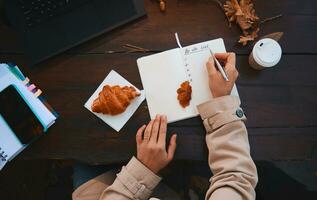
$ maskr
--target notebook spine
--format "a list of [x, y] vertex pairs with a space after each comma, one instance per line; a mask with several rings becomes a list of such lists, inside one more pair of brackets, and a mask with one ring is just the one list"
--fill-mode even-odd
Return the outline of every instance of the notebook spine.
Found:
[[3, 151], [1, 147], [0, 148], [0, 160], [3, 162], [7, 161], [7, 156], [4, 151]]

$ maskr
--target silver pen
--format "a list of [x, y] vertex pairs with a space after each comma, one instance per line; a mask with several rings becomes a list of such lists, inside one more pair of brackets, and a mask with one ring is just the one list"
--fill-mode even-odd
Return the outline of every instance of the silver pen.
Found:
[[225, 80], [228, 81], [229, 81], [228, 76], [221, 65], [217, 59], [214, 55], [214, 54], [210, 48], [209, 48], [211, 55], [213, 58], [215, 62], [218, 69], [222, 75]]

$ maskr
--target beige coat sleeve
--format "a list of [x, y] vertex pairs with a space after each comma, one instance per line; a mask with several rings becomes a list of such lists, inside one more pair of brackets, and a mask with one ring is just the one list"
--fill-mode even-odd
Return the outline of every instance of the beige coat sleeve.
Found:
[[243, 122], [246, 118], [240, 106], [240, 101], [238, 97], [228, 96], [220, 97], [197, 106], [202, 119], [207, 133], [206, 136], [206, 141], [209, 151], [208, 161], [213, 175], [210, 180], [211, 184], [206, 194], [206, 199], [211, 200], [220, 200], [224, 199], [237, 200], [243, 199], [247, 200], [251, 200], [255, 199], [255, 191], [254, 189], [257, 183], [257, 172], [256, 167], [250, 155], [250, 149], [247, 132], [244, 122]]
[[116, 178], [106, 173], [99, 176], [87, 182], [82, 185], [72, 194], [73, 200], [97, 200], [95, 199], [104, 200], [144, 200], [149, 198], [153, 190], [158, 184], [162, 179], [154, 173], [140, 162], [134, 156], [127, 165], [122, 168], [121, 172], [117, 174]]
[[134, 156], [127, 165], [122, 168], [121, 172], [117, 174], [117, 177], [113, 184], [106, 189], [101, 195], [100, 200], [116, 200], [137, 199], [144, 200], [149, 198], [153, 190], [158, 184], [162, 179], [154, 173], [140, 162]]

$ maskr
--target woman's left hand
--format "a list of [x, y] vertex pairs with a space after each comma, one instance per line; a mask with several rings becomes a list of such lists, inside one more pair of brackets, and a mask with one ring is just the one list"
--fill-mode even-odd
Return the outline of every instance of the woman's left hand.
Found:
[[176, 148], [176, 133], [172, 136], [169, 143], [168, 150], [166, 150], [166, 143], [167, 121], [167, 117], [164, 115], [157, 115], [155, 119], [150, 121], [148, 125], [144, 125], [138, 130], [136, 135], [137, 151], [137, 157], [139, 161], [140, 161], [152, 171], [155, 173], [157, 173], [162, 169], [168, 165], [168, 163], [172, 161]]

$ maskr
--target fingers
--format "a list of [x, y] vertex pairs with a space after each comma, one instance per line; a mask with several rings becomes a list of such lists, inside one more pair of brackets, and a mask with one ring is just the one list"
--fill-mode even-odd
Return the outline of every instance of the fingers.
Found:
[[173, 159], [176, 148], [176, 143], [177, 135], [175, 134], [174, 133], [170, 140], [170, 143], [168, 149], [167, 155], [167, 159], [170, 161]]
[[150, 142], [155, 143], [157, 143], [158, 134], [160, 125], [160, 120], [161, 116], [160, 115], [156, 115], [156, 117], [153, 124], [152, 130], [151, 133], [152, 131], [151, 135]]
[[142, 135], [146, 127], [146, 125], [144, 125], [138, 129], [136, 136], [136, 141], [137, 145], [141, 144], [142, 142]]
[[239, 75], [239, 74], [236, 68], [234, 67], [235, 68], [226, 69], [227, 75], [228, 73], [229, 81], [234, 82], [236, 81]]
[[208, 70], [208, 75], [210, 75], [210, 76], [216, 73], [217, 71], [216, 67], [215, 66], [213, 57], [211, 56], [206, 64], [207, 72]]
[[227, 53], [215, 53], [215, 57], [220, 60], [222, 60], [228, 62], [232, 64], [235, 64], [236, 58], [235, 53], [231, 52]]
[[151, 120], [148, 125], [147, 125], [143, 136], [143, 140], [148, 142], [149, 141], [151, 136], [152, 128], [154, 121], [155, 120]]
[[231, 52], [229, 53], [216, 53], [215, 56], [217, 59], [225, 61], [226, 65], [226, 68], [228, 64], [228, 67], [235, 67], [236, 59], [235, 53]]
[[226, 61], [229, 56], [230, 53], [216, 53], [214, 54], [216, 58], [222, 60]]
[[229, 78], [230, 81], [235, 82], [237, 78], [239, 73], [238, 72], [235, 66], [236, 66], [236, 57], [234, 53], [229, 53], [229, 56], [228, 56], [226, 64], [225, 69], [228, 74]]
[[236, 60], [236, 58], [235, 53], [229, 52], [231, 53], [216, 53], [215, 56], [217, 59], [224, 60], [226, 62], [225, 66], [225, 70], [227, 73], [230, 81], [236, 82], [235, 81], [238, 76], [238, 72], [235, 66]]
[[163, 146], [165, 150], [166, 143], [166, 139], [167, 125], [167, 118], [164, 114], [162, 117], [161, 115], [161, 121], [159, 133], [158, 144]]

